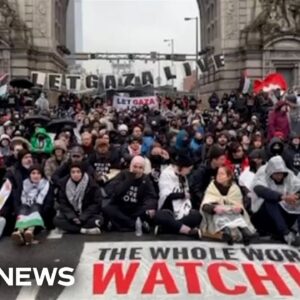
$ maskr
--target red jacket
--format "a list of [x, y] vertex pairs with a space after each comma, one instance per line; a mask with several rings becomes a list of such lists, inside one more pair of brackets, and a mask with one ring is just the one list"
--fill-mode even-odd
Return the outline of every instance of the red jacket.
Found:
[[274, 137], [276, 132], [282, 132], [282, 133], [284, 140], [287, 140], [289, 136], [291, 129], [289, 120], [288, 115], [287, 113], [280, 110], [282, 106], [286, 105], [287, 104], [283, 101], [278, 101], [276, 104], [275, 109], [269, 114], [268, 127], [268, 140], [270, 140]]

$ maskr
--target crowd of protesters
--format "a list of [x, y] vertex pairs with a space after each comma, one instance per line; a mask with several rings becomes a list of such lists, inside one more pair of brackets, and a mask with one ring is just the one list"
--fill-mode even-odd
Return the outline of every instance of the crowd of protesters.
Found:
[[56, 228], [66, 233], [99, 235], [103, 231], [135, 231], [139, 225], [144, 233], [162, 234], [167, 233], [187, 235], [198, 239], [207, 238], [220, 239], [230, 244], [241, 240], [247, 245], [254, 239], [268, 236], [294, 246], [300, 246], [300, 147], [300, 105], [296, 93], [281, 94], [277, 91], [255, 95], [242, 95], [236, 92], [224, 94], [221, 100], [215, 92], [209, 99], [209, 109], [204, 109], [202, 103], [194, 98], [159, 98], [159, 108], [151, 109], [147, 106], [123, 110], [118, 110], [99, 98], [84, 97], [80, 99], [73, 95], [63, 94], [58, 99], [58, 108], [52, 109], [43, 93], [35, 103], [35, 113], [41, 116], [66, 118], [70, 117], [76, 122], [74, 127], [62, 122], [51, 135], [43, 122], [24, 123], [24, 117], [34, 111], [26, 109], [17, 92], [11, 90], [1, 116], [2, 132], [0, 139], [0, 175], [2, 182], [0, 203], [5, 201], [0, 211], [0, 225], [4, 235], [10, 235], [19, 244], [30, 244], [43, 228], [50, 230]]

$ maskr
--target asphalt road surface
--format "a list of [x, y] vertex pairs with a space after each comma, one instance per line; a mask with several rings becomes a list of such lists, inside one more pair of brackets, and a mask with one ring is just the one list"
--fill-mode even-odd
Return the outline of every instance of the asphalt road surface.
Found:
[[[45, 233], [39, 238], [41, 242], [37, 245], [25, 246], [16, 246], [9, 237], [3, 238], [0, 242], [0, 266], [3, 271], [7, 272], [8, 268], [22, 267], [41, 268], [47, 267], [51, 268], [58, 267], [70, 267], [76, 269], [85, 243], [92, 242], [108, 242], [137, 241], [152, 241], [155, 245], [155, 241], [164, 240], [164, 241], [189, 240], [189, 238], [180, 236], [170, 235], [163, 235], [155, 236], [151, 234], [140, 237], [136, 237], [134, 233], [104, 233], [100, 236], [68, 235], [60, 235], [51, 238]], [[46, 286], [39, 287], [36, 289], [26, 289], [18, 287], [8, 287], [0, 277], [0, 299], [7, 300], [56, 300], [63, 291], [63, 287], [59, 286], [50, 287]], [[101, 299], [107, 299], [102, 297]]]

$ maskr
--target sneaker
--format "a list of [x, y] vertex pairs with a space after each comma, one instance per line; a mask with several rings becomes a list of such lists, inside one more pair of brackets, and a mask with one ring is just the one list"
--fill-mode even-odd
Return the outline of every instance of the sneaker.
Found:
[[142, 229], [143, 233], [147, 233], [146, 234], [150, 233], [151, 229], [149, 223], [145, 221], [142, 223]]
[[2, 217], [0, 217], [0, 239], [2, 235], [5, 227], [6, 225], [6, 219]]
[[294, 238], [294, 239], [291, 244], [292, 246], [296, 247], [300, 247], [300, 236], [298, 235], [297, 234]]
[[189, 235], [194, 236], [200, 239], [201, 241], [202, 237], [202, 233], [200, 229], [198, 228], [194, 228], [190, 230]]
[[255, 237], [255, 234], [252, 233], [249, 229], [250, 228], [238, 228], [242, 235], [242, 239], [245, 246], [249, 246], [251, 242]]
[[20, 231], [16, 231], [12, 233], [11, 237], [14, 242], [18, 245], [24, 245], [25, 243], [22, 233]]
[[295, 240], [295, 234], [292, 232], [290, 232], [284, 236], [284, 240], [289, 246], [292, 245], [292, 244]]
[[233, 238], [231, 234], [231, 230], [230, 229], [225, 227], [223, 230], [222, 236], [222, 240], [226, 242], [227, 244], [231, 246], [232, 244], [233, 246]]
[[156, 225], [154, 229], [154, 235], [156, 235], [156, 236], [160, 234], [161, 233], [161, 229], [160, 225]]
[[96, 228], [91, 228], [85, 229], [87, 228], [82, 228], [80, 232], [83, 234], [90, 235], [100, 235], [101, 233], [101, 231], [99, 227], [94, 227]]

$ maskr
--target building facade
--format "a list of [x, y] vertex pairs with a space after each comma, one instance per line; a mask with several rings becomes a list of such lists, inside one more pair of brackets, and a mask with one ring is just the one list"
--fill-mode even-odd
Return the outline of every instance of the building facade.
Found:
[[11, 78], [22, 77], [30, 77], [31, 71], [38, 71], [50, 73], [58, 73], [65, 72], [67, 65], [64, 55], [68, 52], [66, 45], [66, 14], [69, 0], [0, 0], [0, 73], [9, 73]]
[[209, 70], [201, 75], [200, 84], [200, 91], [203, 96], [209, 96], [214, 90], [221, 94], [238, 88], [241, 75], [245, 70], [251, 79], [261, 79], [271, 72], [279, 72], [283, 74], [291, 87], [300, 87], [300, 0], [197, 0], [199, 6], [201, 23], [201, 53], [203, 58], [223, 53], [225, 57], [225, 67], [216, 70], [211, 62], [209, 65]]

